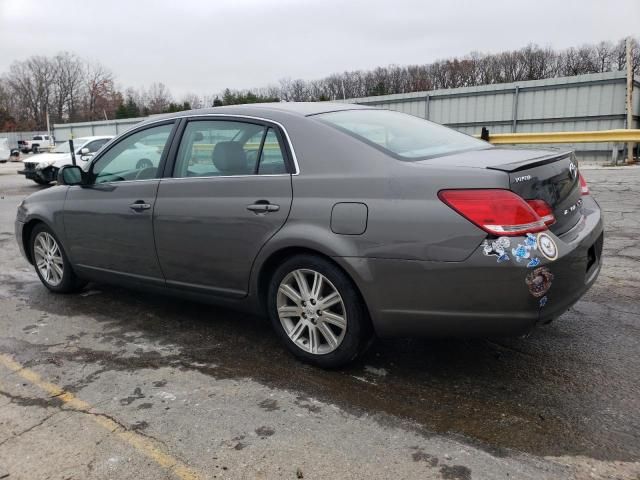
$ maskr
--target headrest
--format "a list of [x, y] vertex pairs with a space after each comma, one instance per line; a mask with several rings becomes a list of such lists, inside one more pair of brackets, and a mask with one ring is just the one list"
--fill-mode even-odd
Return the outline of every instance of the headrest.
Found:
[[212, 154], [213, 163], [217, 170], [224, 174], [250, 174], [247, 162], [247, 155], [239, 142], [229, 141], [223, 141], [216, 144]]

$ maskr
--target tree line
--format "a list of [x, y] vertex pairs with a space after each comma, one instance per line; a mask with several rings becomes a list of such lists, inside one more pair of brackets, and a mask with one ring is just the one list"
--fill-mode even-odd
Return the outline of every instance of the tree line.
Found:
[[[45, 129], [47, 112], [52, 123], [59, 123], [135, 117], [212, 106], [264, 102], [293, 101], [320, 101], [512, 82], [621, 70], [626, 68], [625, 39], [616, 43], [606, 42], [559, 50], [532, 44], [516, 50], [488, 54], [473, 52], [468, 55], [424, 64], [400, 66], [394, 65], [367, 70], [348, 71], [332, 74], [319, 80], [281, 79], [278, 84], [249, 90], [228, 88], [214, 95], [187, 94], [176, 100], [164, 83], [153, 83], [147, 88], [122, 88], [117, 85], [115, 75], [99, 62], [89, 61], [69, 52], [62, 52], [52, 57], [36, 56], [12, 64], [7, 72], [0, 76], [0, 131]], [[634, 38], [632, 56], [634, 74], [640, 74], [640, 50], [638, 40]]]

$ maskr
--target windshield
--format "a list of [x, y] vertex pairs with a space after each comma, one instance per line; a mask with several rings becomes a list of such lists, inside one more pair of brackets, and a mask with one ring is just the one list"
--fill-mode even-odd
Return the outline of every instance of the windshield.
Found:
[[52, 151], [54, 153], [69, 153], [70, 151], [69, 144], [68, 142], [64, 142], [57, 145], [56, 146]]
[[492, 148], [487, 143], [438, 124], [413, 116], [389, 110], [365, 109], [340, 111], [314, 115], [317, 119], [332, 126], [396, 157], [406, 160], [418, 160], [462, 151]]

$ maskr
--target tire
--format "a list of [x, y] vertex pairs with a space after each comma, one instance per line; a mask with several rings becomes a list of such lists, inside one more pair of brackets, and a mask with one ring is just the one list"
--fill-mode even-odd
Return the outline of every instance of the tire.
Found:
[[39, 153], [39, 146], [36, 145], [32, 147], [32, 153], [35, 154]]
[[[72, 293], [80, 290], [85, 286], [87, 282], [78, 278], [74, 272], [66, 254], [60, 242], [53, 232], [45, 224], [38, 224], [32, 229], [29, 247], [35, 270], [43, 285], [51, 291], [57, 293]], [[45, 267], [40, 267], [42, 260], [44, 263]], [[46, 270], [50, 272], [47, 276]], [[47, 264], [50, 268], [45, 268]]]
[[48, 185], [52, 182], [39, 178], [34, 178], [33, 181], [40, 185]]
[[[306, 254], [290, 257], [276, 269], [269, 282], [267, 302], [269, 316], [274, 329], [287, 348], [299, 359], [322, 368], [337, 368], [350, 362], [363, 353], [370, 344], [373, 334], [366, 306], [351, 279], [338, 267], [322, 257]], [[306, 283], [310, 295], [299, 295], [305, 290], [299, 286], [301, 281]], [[317, 282], [321, 277], [320, 290], [315, 292]]]

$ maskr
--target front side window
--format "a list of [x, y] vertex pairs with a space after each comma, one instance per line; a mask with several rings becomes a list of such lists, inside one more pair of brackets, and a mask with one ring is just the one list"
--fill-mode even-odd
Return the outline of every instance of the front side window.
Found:
[[438, 124], [413, 116], [394, 111], [374, 109], [357, 109], [318, 114], [313, 117], [396, 157], [406, 160], [419, 160], [458, 152], [491, 148], [487, 143]]
[[262, 125], [237, 121], [212, 120], [210, 121], [192, 121], [188, 123], [183, 135], [177, 155], [174, 176], [179, 178], [194, 177], [247, 175], [273, 173], [287, 173], [281, 146], [273, 128]]
[[140, 131], [128, 136], [113, 146], [93, 164], [92, 171], [95, 183], [101, 183], [158, 178], [158, 169], [161, 157], [174, 124], [165, 124]]

